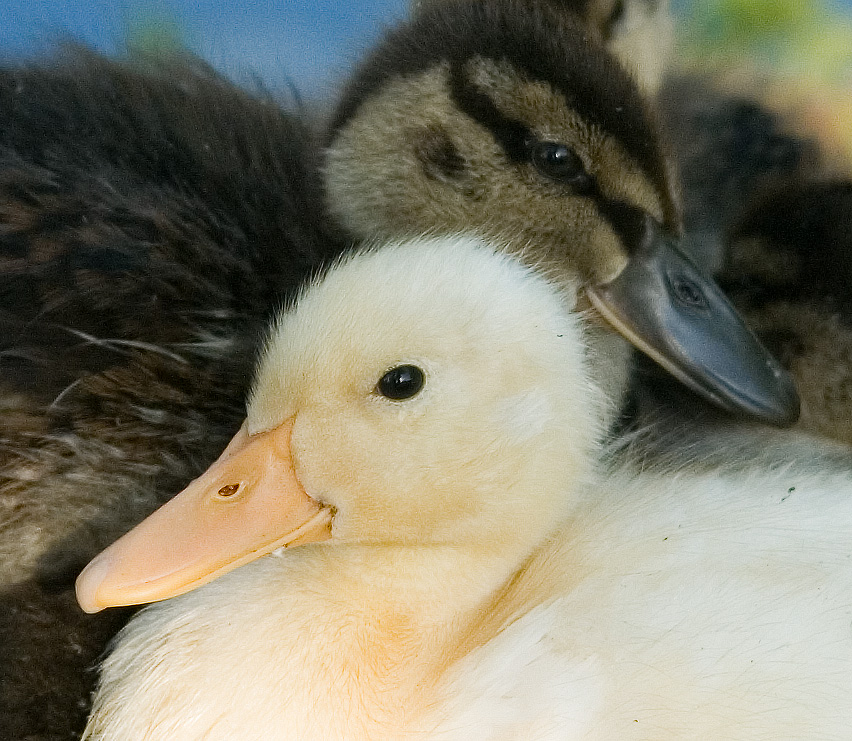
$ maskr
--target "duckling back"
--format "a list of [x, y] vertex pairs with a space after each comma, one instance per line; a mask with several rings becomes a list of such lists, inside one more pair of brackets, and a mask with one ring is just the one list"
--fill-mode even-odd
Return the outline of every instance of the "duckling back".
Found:
[[762, 739], [846, 739], [852, 703], [852, 639], [849, 629], [851, 570], [849, 551], [852, 481], [849, 464], [815, 465], [806, 451], [773, 469], [755, 466], [746, 471], [719, 465], [708, 471], [684, 467], [650, 470], [633, 462], [606, 469], [563, 530], [525, 565], [488, 614], [501, 629], [493, 639], [472, 652], [451, 669], [436, 738], [647, 739], [721, 738], [742, 741]]

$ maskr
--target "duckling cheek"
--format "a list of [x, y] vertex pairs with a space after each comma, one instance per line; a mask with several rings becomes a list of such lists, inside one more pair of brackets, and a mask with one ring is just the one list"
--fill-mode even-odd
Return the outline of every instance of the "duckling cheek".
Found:
[[533, 392], [526, 392], [508, 398], [498, 403], [495, 423], [510, 432], [512, 444], [524, 444], [543, 434], [552, 422], [553, 412], [551, 406], [543, 395]]
[[292, 447], [295, 473], [304, 487], [335, 510], [334, 535], [336, 541], [348, 543], [384, 539], [393, 519], [388, 513], [394, 492], [394, 478], [404, 463], [399, 458], [403, 440], [390, 432], [391, 424], [379, 431], [359, 415], [338, 408], [316, 405], [312, 410], [301, 412], [292, 433]]
[[[343, 543], [375, 543], [430, 542], [445, 538], [448, 512], [461, 516], [475, 511], [475, 505], [463, 497], [454, 501], [454, 480], [466, 456], [462, 452], [469, 437], [461, 434], [455, 437], [446, 434], [444, 425], [451, 412], [436, 427], [415, 415], [399, 416], [386, 408], [380, 410], [356, 406], [353, 410], [317, 409], [301, 413], [293, 432], [292, 445], [296, 474], [306, 489], [335, 509], [334, 540]], [[464, 421], [453, 417], [448, 427], [463, 427]]]

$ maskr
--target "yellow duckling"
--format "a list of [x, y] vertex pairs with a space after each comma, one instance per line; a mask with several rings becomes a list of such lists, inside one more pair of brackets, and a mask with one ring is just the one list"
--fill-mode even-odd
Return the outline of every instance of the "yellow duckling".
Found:
[[396, 244], [342, 261], [277, 320], [259, 366], [243, 427], [217, 462], [182, 493], [97, 558], [78, 579], [78, 598], [86, 610], [174, 597], [143, 610], [124, 630], [106, 661], [85, 740], [455, 739], [709, 739], [846, 738], [852, 702], [852, 561], [848, 557], [852, 503], [850, 472], [815, 472], [808, 460], [779, 470], [642, 472], [631, 466], [595, 471], [602, 393], [588, 377], [580, 316], [572, 310], [575, 296], [479, 242], [456, 238]]

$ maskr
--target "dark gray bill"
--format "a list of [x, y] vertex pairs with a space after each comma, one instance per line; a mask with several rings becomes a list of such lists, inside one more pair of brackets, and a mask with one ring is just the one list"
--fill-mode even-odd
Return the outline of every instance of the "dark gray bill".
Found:
[[799, 399], [793, 378], [761, 344], [713, 280], [703, 274], [658, 226], [649, 225], [646, 236], [621, 273], [609, 283], [587, 288], [589, 298], [598, 311], [626, 338], [690, 388], [731, 413], [749, 415], [777, 426], [791, 426], [799, 416]]

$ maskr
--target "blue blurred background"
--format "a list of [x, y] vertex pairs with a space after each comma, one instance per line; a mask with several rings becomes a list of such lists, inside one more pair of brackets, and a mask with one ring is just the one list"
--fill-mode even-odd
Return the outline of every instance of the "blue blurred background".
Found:
[[[0, 0], [0, 56], [30, 56], [50, 48], [62, 37], [76, 38], [112, 54], [122, 50], [128, 37], [149, 45], [183, 43], [232, 77], [242, 81], [255, 75], [274, 89], [290, 81], [309, 96], [329, 91], [334, 82], [341, 79], [350, 65], [385, 26], [407, 12], [407, 0], [286, 0], [279, 2], [204, 0]], [[762, 24], [762, 32], [775, 29], [793, 36], [802, 18], [827, 12], [852, 14], [852, 0], [671, 0], [683, 26], [700, 16], [703, 38], [721, 37], [727, 39], [743, 30], [736, 24]]]
[[314, 91], [342, 78], [349, 65], [383, 28], [407, 12], [407, 0], [361, 0], [352, 3], [335, 0], [287, 0], [280, 2], [201, 0], [0, 0], [0, 54], [7, 58], [34, 55], [52, 48], [62, 38], [81, 40], [109, 53], [121, 52], [128, 38], [148, 45], [182, 43], [239, 81], [256, 76], [275, 87], [288, 80], [296, 83], [299, 88]]

